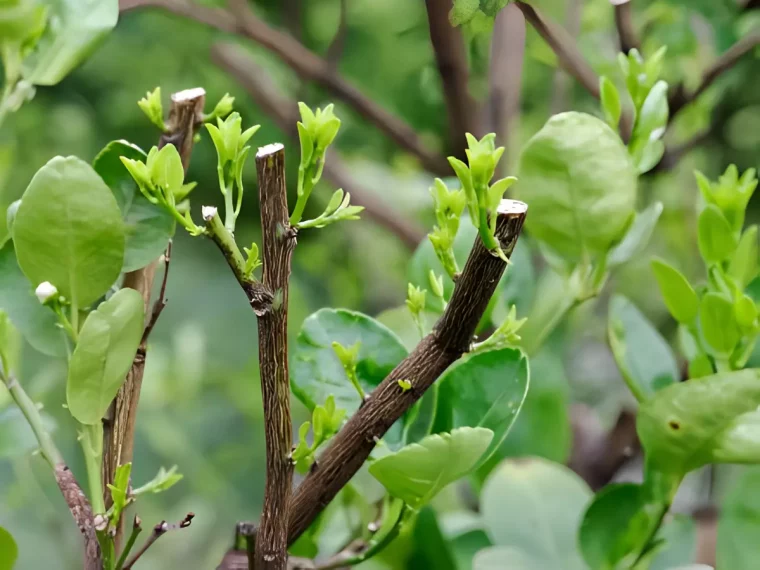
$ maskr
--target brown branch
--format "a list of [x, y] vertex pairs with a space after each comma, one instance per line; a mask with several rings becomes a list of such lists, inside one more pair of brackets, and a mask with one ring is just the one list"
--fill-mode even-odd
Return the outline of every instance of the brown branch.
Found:
[[[556, 70], [553, 80], [553, 86], [550, 109], [553, 115], [561, 112], [567, 110], [570, 91], [570, 78], [562, 68]], [[575, 44], [580, 33], [583, 7], [583, 0], [568, 0], [566, 10], [566, 20], [565, 24], [568, 36]]]
[[348, 30], [347, 19], [347, 0], [340, 0], [340, 14], [338, 28], [334, 37], [327, 49], [325, 56], [326, 60], [333, 71], [333, 73], [337, 73], [338, 64], [344, 52]]
[[694, 90], [688, 93], [684, 84], [679, 84], [674, 88], [669, 97], [670, 121], [686, 106], [694, 101], [703, 93], [723, 74], [734, 67], [742, 57], [750, 52], [760, 45], [760, 32], [754, 32], [744, 37], [738, 41], [719, 57], [706, 70], [698, 87]]
[[[126, 378], [103, 421], [104, 439], [101, 472], [106, 504], [110, 504], [111, 498], [107, 485], [112, 483], [117, 467], [132, 461], [134, 453], [134, 440], [138, 403], [144, 372], [148, 336], [163, 307], [157, 304], [154, 308], [142, 340]], [[178, 149], [186, 173], [188, 167], [193, 144], [193, 136], [200, 121], [205, 101], [205, 91], [199, 88], [179, 92], [172, 95], [167, 130], [159, 139], [159, 148], [171, 143]], [[146, 313], [149, 309], [151, 293], [158, 261], [154, 261], [144, 268], [127, 273], [122, 286], [137, 290], [143, 296]], [[123, 521], [119, 521], [114, 541], [118, 551], [124, 532]], [[167, 273], [165, 273], [159, 303], [163, 303]], [[168, 272], [168, 257], [166, 269]]]
[[85, 554], [84, 559], [84, 570], [102, 570], [103, 563], [100, 545], [97, 537], [93, 512], [89, 501], [82, 490], [68, 466], [63, 463], [58, 463], [55, 467], [54, 472], [57, 484], [84, 539]]
[[168, 279], [172, 248], [172, 241], [170, 240], [162, 257], [159, 261], [163, 260], [164, 266], [164, 271], [160, 288], [159, 295], [153, 306], [151, 314], [147, 324], [145, 327], [141, 341], [141, 345], [147, 346], [148, 339], [157, 321], [167, 304], [166, 294], [166, 290]]
[[143, 545], [124, 565], [124, 570], [131, 570], [134, 565], [157, 540], [168, 532], [174, 530], [186, 528], [190, 526], [192, 521], [195, 516], [194, 513], [188, 513], [183, 520], [176, 524], [168, 524], [165, 520], [155, 526], [151, 534]]
[[[360, 468], [369, 456], [377, 441], [425, 392], [445, 370], [470, 348], [474, 332], [507, 265], [487, 250], [477, 237], [463, 271], [458, 279], [451, 299], [443, 315], [431, 333], [423, 339], [410, 355], [401, 362], [371, 394], [369, 398], [331, 441], [310, 473], [296, 491], [288, 510], [289, 527], [288, 542], [293, 543]], [[528, 207], [521, 202], [503, 200], [498, 211], [496, 235], [507, 255], [511, 254], [519, 236]], [[396, 382], [400, 379], [410, 380], [412, 389], [402, 390]]]
[[640, 42], [633, 23], [631, 1], [629, 0], [610, 0], [614, 4], [615, 16], [615, 22], [619, 38], [621, 51], [627, 54], [632, 49], [640, 49]]
[[437, 175], [449, 175], [450, 169], [444, 156], [428, 148], [412, 127], [367, 97], [354, 85], [335, 72], [332, 65], [326, 60], [304, 46], [291, 36], [271, 27], [253, 13], [245, 0], [229, 0], [230, 11], [217, 8], [208, 8], [186, 0], [121, 0], [119, 9], [123, 12], [142, 7], [160, 8], [225, 32], [237, 34], [252, 40], [277, 56], [303, 79], [317, 82], [334, 96], [345, 102], [402, 148], [418, 158], [425, 169]]
[[287, 329], [289, 279], [292, 255], [296, 242], [296, 231], [290, 227], [285, 176], [285, 152], [282, 144], [272, 144], [259, 149], [256, 155], [256, 162], [259, 190], [262, 231], [263, 284], [273, 295], [272, 303], [266, 312], [258, 316], [259, 358], [266, 441], [266, 479], [264, 504], [256, 539], [255, 570], [285, 570], [287, 566], [287, 510], [291, 493], [293, 465], [290, 455], [292, 447], [292, 428], [290, 410], [290, 392], [288, 368]]
[[743, 11], [747, 11], [755, 9], [760, 9], [760, 0], [747, 0], [745, 4], [743, 5], [742, 9]]
[[452, 7], [452, 0], [425, 0], [427, 11], [430, 36], [442, 85], [447, 111], [449, 131], [449, 147], [452, 154], [463, 158], [466, 145], [465, 133], [471, 133], [478, 137], [482, 136], [482, 127], [480, 123], [477, 103], [469, 91], [469, 73], [465, 42], [460, 27], [451, 26], [448, 15]]
[[571, 75], [590, 93], [595, 97], [599, 98], [599, 78], [580, 52], [575, 43], [565, 30], [544, 16], [533, 6], [522, 1], [518, 1], [514, 3], [522, 12], [525, 18], [550, 47], [557, 56], [561, 66]]
[[[284, 133], [297, 141], [296, 123], [299, 119], [296, 101], [288, 98], [272, 81], [266, 70], [257, 65], [240, 47], [230, 44], [217, 44], [212, 47], [212, 60], [235, 78], [246, 90], [259, 107], [273, 120]], [[410, 249], [415, 249], [425, 235], [421, 228], [394, 209], [388, 203], [374, 196], [371, 190], [364, 187], [351, 173], [350, 168], [337, 151], [331, 150], [330, 155], [324, 166], [324, 175], [327, 180], [351, 194], [353, 204], [365, 206], [365, 216], [386, 228], [396, 236]]]

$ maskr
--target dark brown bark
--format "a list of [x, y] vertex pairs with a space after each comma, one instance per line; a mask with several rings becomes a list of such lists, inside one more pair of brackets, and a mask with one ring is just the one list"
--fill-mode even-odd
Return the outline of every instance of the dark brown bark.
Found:
[[[470, 348], [474, 332], [507, 265], [487, 250], [477, 237], [446, 310], [432, 332], [422, 340], [410, 355], [401, 362], [371, 394], [369, 398], [332, 440], [320, 457], [312, 470], [297, 490], [290, 504], [288, 542], [292, 543], [304, 532], [319, 514], [366, 461], [379, 438], [416, 402], [444, 371]], [[520, 233], [528, 207], [520, 202], [504, 200], [499, 209], [496, 234], [505, 253], [511, 255]], [[412, 388], [405, 391], [398, 386], [399, 379], [411, 381]]]
[[291, 494], [293, 464], [291, 459], [292, 437], [287, 339], [288, 289], [292, 255], [296, 242], [296, 233], [289, 224], [285, 177], [285, 153], [282, 144], [274, 144], [260, 148], [256, 156], [262, 228], [263, 272], [262, 283], [272, 293], [272, 301], [266, 311], [258, 316], [259, 358], [266, 441], [266, 479], [264, 505], [256, 537], [255, 570], [285, 570], [287, 566], [287, 544], [288, 506]]
[[483, 133], [479, 118], [478, 105], [469, 91], [469, 69], [464, 39], [460, 27], [453, 27], [449, 20], [449, 13], [452, 7], [452, 0], [426, 0], [430, 36], [442, 85], [447, 111], [449, 131], [450, 153], [463, 159], [467, 147], [465, 133], [470, 133], [480, 138]]
[[640, 49], [640, 42], [633, 23], [632, 13], [632, 9], [630, 0], [625, 0], [615, 5], [615, 22], [618, 33], [621, 51], [627, 54], [632, 48]]
[[[137, 409], [144, 372], [148, 336], [144, 336], [125, 380], [103, 421], [104, 434], [103, 455], [101, 473], [106, 504], [110, 504], [111, 498], [107, 485], [113, 482], [116, 468], [133, 460]], [[179, 152], [186, 173], [189, 164], [195, 130], [201, 121], [205, 99], [205, 91], [200, 88], [195, 88], [172, 94], [167, 130], [159, 139], [158, 148], [173, 143]], [[144, 299], [146, 315], [150, 318], [150, 299], [158, 262], [154, 261], [144, 268], [127, 273], [122, 286], [137, 290]], [[123, 536], [123, 521], [119, 521], [115, 538], [117, 553]]]
[[[299, 119], [297, 103], [274, 85], [266, 70], [255, 63], [247, 53], [238, 46], [230, 44], [217, 44], [212, 47], [212, 59], [235, 78], [241, 84], [256, 103], [277, 125], [283, 132], [297, 141], [296, 123]], [[414, 249], [426, 235], [419, 226], [389, 204], [376, 197], [371, 190], [366, 188], [351, 173], [350, 169], [337, 150], [331, 149], [329, 157], [324, 166], [324, 177], [337, 187], [342, 188], [351, 194], [353, 204], [366, 207], [362, 216], [373, 220], [393, 233], [407, 248]]]
[[101, 549], [97, 537], [93, 513], [90, 503], [68, 467], [63, 462], [55, 465], [54, 472], [57, 484], [84, 539], [84, 570], [102, 570], [103, 564]]

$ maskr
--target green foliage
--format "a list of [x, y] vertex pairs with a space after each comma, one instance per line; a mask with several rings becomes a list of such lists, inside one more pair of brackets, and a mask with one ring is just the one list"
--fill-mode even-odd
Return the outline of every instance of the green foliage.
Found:
[[452, 26], [459, 26], [470, 23], [479, 14], [485, 15], [491, 19], [494, 19], [500, 10], [508, 4], [510, 0], [454, 0], [452, 7], [449, 14], [449, 20]]
[[515, 570], [541, 570], [545, 567], [539, 561], [517, 548], [501, 546], [489, 547], [478, 552], [473, 561], [473, 570], [500, 570], [506, 566]]
[[521, 351], [509, 347], [466, 356], [447, 370], [438, 381], [440, 388], [436, 413], [436, 427], [444, 431], [465, 427], [482, 427], [493, 431], [493, 437], [488, 448], [480, 459], [479, 464], [485, 462], [502, 444], [519, 413], [528, 391], [530, 373], [527, 358]]
[[609, 310], [608, 337], [611, 348], [619, 369], [630, 390], [640, 402], [646, 401], [657, 391], [678, 381], [680, 376], [676, 360], [668, 344], [656, 329], [637, 308], [624, 297], [617, 295], [611, 299]]
[[167, 130], [166, 126], [163, 119], [164, 115], [161, 97], [161, 87], [157, 87], [152, 91], [147, 92], [145, 97], [141, 98], [137, 103], [139, 107], [147, 117], [157, 128], [163, 132]]
[[[303, 423], [299, 429], [299, 440], [292, 453], [292, 460], [300, 473], [306, 473], [315, 460], [315, 453], [323, 443], [329, 440], [340, 428], [347, 410], [336, 408], [334, 396], [329, 396], [325, 402], [324, 406], [315, 406], [312, 412], [312, 421]], [[306, 440], [310, 426], [314, 435], [310, 446]]]
[[699, 308], [699, 298], [683, 274], [662, 260], [654, 258], [652, 262], [652, 268], [664, 301], [671, 315], [680, 323], [690, 325], [697, 315]]
[[88, 315], [79, 335], [76, 346], [70, 360], [66, 394], [69, 411], [82, 424], [99, 424], [121, 385], [132, 363], [143, 333], [144, 307], [142, 297], [136, 290], [126, 288], [120, 290]]
[[467, 197], [462, 189], [454, 191], [450, 191], [443, 180], [436, 178], [434, 182], [434, 186], [429, 189], [434, 201], [437, 224], [428, 236], [435, 252], [447, 275], [452, 279], [459, 273], [459, 269], [454, 251], [454, 245], [463, 211], [467, 203]]
[[165, 249], [175, 230], [175, 220], [167, 210], [149, 201], [143, 193], [138, 191], [138, 187], [119, 157], [123, 157], [138, 161], [146, 161], [146, 155], [141, 149], [125, 141], [112, 141], [93, 159], [93, 167], [113, 193], [120, 209], [125, 229], [125, 247], [122, 272], [134, 271], [147, 265], [156, 259]]
[[322, 228], [333, 223], [343, 220], [359, 220], [358, 214], [365, 209], [363, 206], [350, 205], [350, 193], [344, 193], [342, 189], [339, 189], [334, 192], [323, 213], [314, 219], [298, 223], [297, 227], [300, 229], [315, 228]]
[[740, 232], [743, 226], [747, 206], [757, 186], [758, 182], [755, 169], [748, 169], [740, 178], [735, 165], [730, 165], [723, 175], [715, 182], [711, 182], [700, 172], [695, 173], [700, 191], [707, 204], [717, 207], [728, 222], [733, 232]]
[[620, 243], [612, 248], [607, 259], [607, 264], [611, 269], [641, 256], [648, 245], [653, 234], [657, 223], [663, 210], [663, 205], [659, 202], [654, 202], [642, 212], [636, 213], [632, 224]]
[[760, 468], [752, 467], [743, 472], [724, 500], [718, 525], [716, 557], [719, 568], [729, 568], [737, 570], [751, 570], [756, 564], [758, 553], [758, 545], [755, 539], [760, 525], [760, 504], [757, 491], [760, 484]]
[[633, 219], [636, 195], [637, 175], [624, 146], [615, 132], [597, 118], [582, 113], [568, 112], [554, 116], [523, 148], [518, 168], [520, 183], [517, 187], [517, 196], [531, 204], [526, 223], [531, 234], [570, 265], [586, 260], [600, 260], [623, 238]]
[[132, 463], [127, 463], [117, 467], [114, 477], [114, 483], [107, 485], [111, 495], [112, 501], [112, 506], [110, 510], [110, 520], [114, 525], [118, 524], [122, 512], [128, 503], [129, 498], [131, 467]]
[[[505, 461], [491, 473], [482, 490], [480, 498], [480, 510], [489, 536], [494, 545], [513, 548], [524, 561], [526, 570], [536, 568], [561, 568], [569, 570], [585, 570], [576, 542], [576, 535], [584, 510], [592, 495], [586, 484], [566, 467], [536, 458], [525, 458]], [[520, 513], [520, 516], [504, 516], [508, 513]]]
[[16, 561], [18, 554], [18, 548], [15, 541], [9, 532], [0, 526], [0, 570], [12, 570]]
[[177, 466], [174, 466], [167, 470], [161, 466], [156, 476], [150, 481], [140, 487], [133, 490], [133, 495], [138, 496], [149, 493], [156, 494], [168, 490], [181, 480], [183, 479], [183, 475], [177, 472]]
[[402, 500], [413, 509], [418, 510], [426, 504], [446, 486], [472, 471], [485, 451], [489, 446], [494, 434], [491, 430], [479, 427], [473, 428], [464, 427], [454, 430], [450, 433], [430, 435], [417, 443], [413, 443], [377, 460], [370, 465], [369, 472], [382, 483], [391, 495]]
[[124, 252], [124, 227], [117, 203], [108, 187], [89, 165], [75, 157], [55, 157], [37, 172], [25, 192], [14, 222], [14, 244], [19, 265], [34, 287], [44, 282], [51, 282], [73, 306], [83, 308], [96, 301], [115, 283], [123, 264]]

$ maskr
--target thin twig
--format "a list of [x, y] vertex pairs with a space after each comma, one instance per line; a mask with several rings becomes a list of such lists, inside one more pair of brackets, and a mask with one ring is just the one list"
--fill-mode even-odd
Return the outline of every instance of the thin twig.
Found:
[[640, 42], [633, 23], [631, 0], [610, 0], [614, 4], [615, 16], [615, 21], [619, 39], [621, 51], [627, 54], [632, 49], [640, 49]]
[[169, 524], [165, 521], [161, 522], [154, 527], [150, 536], [138, 551], [128, 560], [124, 566], [124, 570], [131, 570], [134, 565], [159, 538], [170, 531], [189, 527], [194, 517], [194, 513], [188, 513], [183, 520], [175, 524]]
[[[212, 59], [241, 83], [251, 97], [285, 134], [297, 141], [296, 123], [299, 119], [296, 101], [292, 100], [275, 85], [265, 69], [259, 66], [238, 46], [230, 44], [217, 44], [212, 47]], [[422, 229], [385, 200], [375, 197], [370, 189], [363, 187], [361, 182], [352, 174], [350, 168], [337, 151], [331, 150], [330, 155], [324, 166], [324, 177], [338, 187], [351, 194], [353, 204], [364, 206], [366, 216], [389, 230], [411, 249], [415, 249], [425, 235]]]
[[[319, 458], [319, 462], [301, 484], [292, 498], [288, 512], [289, 525], [288, 542], [293, 543], [361, 467], [369, 456], [377, 441], [433, 384], [438, 377], [470, 347], [475, 330], [506, 267], [506, 263], [489, 252], [477, 237], [465, 266], [458, 279], [451, 299], [444, 313], [431, 333], [389, 374], [332, 440]], [[496, 234], [505, 253], [511, 255], [522, 228], [528, 207], [521, 202], [503, 200], [497, 215]], [[409, 379], [412, 385], [411, 389], [400, 390], [398, 379]]]
[[139, 516], [135, 515], [131, 532], [126, 545], [119, 557], [116, 566], [116, 570], [123, 570], [127, 557], [131, 551], [139, 535], [142, 531], [142, 522]]
[[[561, 67], [554, 72], [551, 102], [550, 106], [552, 114], [556, 114], [568, 109], [568, 102], [570, 91], [570, 77]], [[566, 20], [565, 24], [568, 36], [575, 44], [580, 33], [583, 7], [583, 0], [568, 0], [566, 8]]]
[[434, 50], [438, 71], [441, 79], [447, 111], [449, 131], [449, 146], [451, 153], [457, 156], [463, 156], [466, 146], [465, 133], [471, 133], [479, 137], [483, 134], [477, 104], [469, 91], [469, 69], [464, 39], [460, 27], [453, 27], [449, 20], [449, 13], [452, 7], [452, 0], [425, 0], [431, 42]]
[[[107, 485], [112, 483], [117, 467], [133, 461], [137, 409], [144, 372], [147, 347], [147, 340], [150, 330], [146, 330], [125, 381], [103, 420], [103, 458], [101, 468], [101, 476], [107, 506], [111, 500]], [[160, 135], [158, 146], [162, 147], [168, 144], [172, 144], [178, 149], [186, 174], [193, 145], [193, 137], [201, 121], [205, 99], [205, 91], [199, 87], [174, 93], [171, 97], [171, 103], [166, 132]], [[150, 301], [158, 260], [143, 268], [126, 274], [122, 286], [136, 289], [143, 297], [146, 313], [150, 308]], [[114, 539], [116, 548], [120, 547], [124, 531], [123, 519], [117, 525]], [[154, 305], [152, 316], [147, 326], [151, 330], [157, 317]], [[165, 273], [159, 304], [164, 296], [167, 273]]]
[[142, 337], [141, 344], [147, 345], [148, 339], [161, 314], [168, 302], [165, 296], [167, 284], [171, 259], [172, 245], [172, 241], [170, 240], [162, 257], [164, 264], [164, 270], [159, 295], [153, 306], [150, 318], [146, 326]]
[[226, 32], [243, 36], [257, 43], [277, 56], [303, 79], [317, 82], [335, 97], [345, 102], [402, 148], [419, 159], [423, 167], [434, 174], [445, 175], [449, 172], [448, 162], [443, 155], [427, 147], [421, 138], [411, 126], [363, 94], [355, 85], [336, 73], [328, 61], [307, 48], [291, 36], [271, 27], [253, 13], [246, 0], [229, 0], [229, 10], [205, 7], [187, 0], [120, 0], [120, 8], [122, 12], [144, 7], [159, 8]]
[[344, 52], [348, 30], [347, 17], [348, 8], [347, 7], [347, 0], [340, 0], [340, 12], [338, 28], [331, 42], [326, 51], [325, 58], [334, 73], [336, 73], [341, 58]]

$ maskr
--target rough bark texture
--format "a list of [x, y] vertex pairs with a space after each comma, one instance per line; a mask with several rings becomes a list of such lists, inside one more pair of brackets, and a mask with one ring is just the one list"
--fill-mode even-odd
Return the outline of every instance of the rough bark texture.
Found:
[[290, 227], [285, 180], [285, 154], [283, 145], [277, 144], [260, 148], [256, 157], [262, 226], [263, 260], [263, 285], [272, 295], [271, 305], [258, 316], [259, 358], [266, 441], [266, 480], [264, 504], [256, 539], [255, 570], [284, 570], [287, 566], [287, 543], [288, 505], [291, 494], [293, 467], [291, 458], [292, 438], [287, 340], [288, 285], [296, 232]]
[[[134, 438], [138, 403], [144, 373], [147, 343], [145, 338], [137, 351], [131, 367], [123, 384], [103, 421], [104, 435], [102, 470], [102, 478], [106, 504], [110, 504], [111, 499], [107, 484], [112, 483], [117, 466], [132, 462], [134, 450]], [[201, 119], [205, 100], [205, 92], [201, 87], [176, 93], [172, 95], [169, 117], [167, 123], [167, 131], [161, 135], [158, 145], [160, 149], [167, 144], [174, 144], [179, 153], [186, 173], [189, 164], [195, 130]], [[158, 263], [156, 261], [143, 268], [127, 273], [122, 286], [137, 290], [144, 298], [146, 315], [150, 315], [150, 298]], [[120, 521], [116, 537], [116, 546], [118, 550], [123, 534], [123, 525]]]
[[[377, 441], [424, 393], [447, 368], [469, 349], [474, 332], [507, 265], [488, 251], [477, 237], [446, 310], [432, 332], [426, 336], [408, 357], [402, 361], [372, 393], [369, 398], [333, 439], [310, 473], [297, 490], [290, 504], [288, 541], [293, 543], [358, 470], [369, 456]], [[520, 233], [528, 207], [520, 202], [504, 200], [498, 214], [496, 234], [506, 255], [511, 255]], [[413, 388], [403, 391], [396, 382], [400, 379], [410, 380]]]
[[84, 570], [102, 570], [103, 564], [102, 555], [96, 532], [91, 504], [81, 489], [70, 469], [64, 464], [60, 463], [55, 466], [55, 478], [61, 492], [84, 539], [85, 552], [84, 561]]

